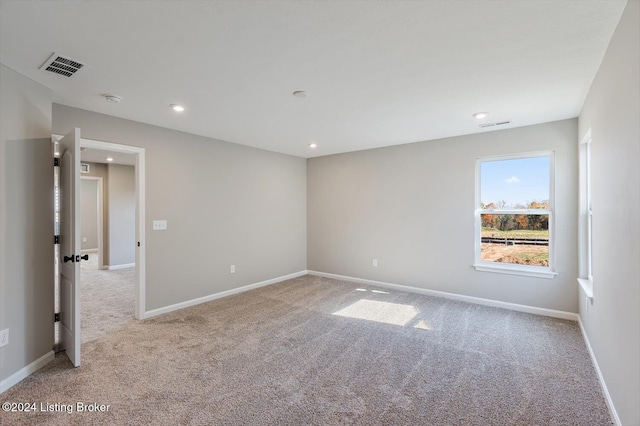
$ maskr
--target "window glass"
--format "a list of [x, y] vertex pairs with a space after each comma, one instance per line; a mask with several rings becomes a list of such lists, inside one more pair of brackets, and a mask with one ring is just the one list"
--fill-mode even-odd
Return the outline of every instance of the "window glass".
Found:
[[551, 191], [551, 155], [512, 157], [494, 160], [479, 160], [479, 184], [477, 226], [480, 234], [476, 239], [478, 245], [476, 262], [550, 268], [550, 226], [552, 218]]
[[496, 208], [527, 208], [532, 202], [541, 203], [549, 201], [550, 181], [550, 167], [549, 156], [493, 161], [481, 161], [481, 185], [480, 189], [482, 208], [492, 204]]

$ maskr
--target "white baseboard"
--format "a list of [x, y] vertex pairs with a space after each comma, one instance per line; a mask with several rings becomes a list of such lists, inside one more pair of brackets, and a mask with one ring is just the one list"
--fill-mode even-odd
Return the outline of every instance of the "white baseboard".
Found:
[[134, 267], [137, 265], [134, 263], [128, 263], [130, 264], [113, 265], [105, 266], [106, 269], [111, 270], [115, 270], [124, 269]]
[[55, 358], [55, 354], [53, 350], [52, 350], [10, 376], [1, 382], [0, 383], [0, 394], [1, 394], [15, 385], [21, 381], [47, 364]]
[[309, 270], [307, 274], [346, 281], [383, 287], [414, 293], [460, 301], [476, 304], [513, 310], [528, 313], [552, 317], [576, 321], [579, 319], [578, 314], [569, 312], [517, 304], [451, 293], [414, 287], [378, 281], [313, 271]]
[[220, 298], [243, 292], [265, 286], [273, 284], [290, 279], [296, 278], [307, 274], [306, 270], [298, 272], [251, 284], [237, 288], [213, 294], [164, 307], [146, 311], [141, 319], [145, 319], [177, 310], [200, 304]]
[[579, 316], [578, 321], [586, 346], [595, 369], [608, 407], [612, 418], [616, 426], [622, 426], [622, 423], [618, 415], [609, 392], [600, 369], [594, 352], [592, 348], [587, 334], [580, 317]]

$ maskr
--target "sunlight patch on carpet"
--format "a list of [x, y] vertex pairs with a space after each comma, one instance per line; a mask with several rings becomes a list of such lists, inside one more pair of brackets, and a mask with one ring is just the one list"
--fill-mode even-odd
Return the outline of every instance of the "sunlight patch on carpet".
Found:
[[367, 320], [395, 325], [405, 326], [418, 314], [418, 310], [415, 306], [363, 299], [362, 299], [344, 308], [333, 313], [333, 315]]
[[423, 319], [421, 320], [419, 320], [417, 324], [413, 326], [413, 328], [427, 330], [431, 330], [432, 328], [431, 324], [427, 321]]

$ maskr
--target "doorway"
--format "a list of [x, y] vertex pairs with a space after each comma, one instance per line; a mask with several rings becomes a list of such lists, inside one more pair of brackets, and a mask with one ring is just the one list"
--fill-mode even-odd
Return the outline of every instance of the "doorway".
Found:
[[82, 147], [81, 151], [80, 204], [80, 234], [82, 260], [80, 264], [80, 316], [81, 344], [85, 344], [121, 327], [134, 320], [135, 297], [135, 157], [131, 154], [115, 155], [111, 153], [99, 152]]
[[[80, 129], [75, 129], [75, 142], [65, 143], [60, 150], [56, 149], [56, 157], [68, 157], [71, 153], [71, 158], [76, 157], [76, 166], [64, 167], [66, 161], [60, 161], [60, 168], [56, 170], [56, 174], [60, 176], [60, 171], [68, 170], [75, 175], [76, 182], [75, 189], [66, 192], [76, 199], [75, 205], [79, 207], [81, 195], [80, 175], [83, 168], [79, 162], [84, 155], [95, 155], [103, 157], [105, 163], [113, 163], [114, 173], [120, 169], [132, 169], [130, 174], [133, 182], [130, 190], [133, 220], [129, 221], [129, 233], [125, 233], [128, 239], [124, 245], [124, 257], [120, 256], [122, 252], [116, 252], [111, 259], [108, 249], [109, 245], [108, 223], [105, 217], [104, 227], [98, 227], [104, 231], [100, 242], [95, 243], [97, 251], [93, 256], [93, 262], [88, 262], [87, 254], [75, 256], [77, 268], [77, 278], [74, 293], [69, 297], [76, 298], [76, 307], [60, 314], [61, 318], [69, 318], [78, 317], [76, 325], [72, 327], [64, 326], [67, 334], [70, 330], [75, 337], [66, 337], [65, 343], [74, 338], [76, 342], [72, 362], [78, 367], [80, 355], [79, 349], [82, 333], [78, 319], [82, 310], [80, 296], [80, 258], [88, 266], [94, 262], [96, 270], [100, 269], [127, 270], [131, 276], [128, 281], [134, 281], [132, 301], [133, 313], [129, 315], [141, 320], [145, 315], [145, 273], [144, 180], [144, 149], [130, 146], [80, 138]], [[56, 282], [56, 312], [61, 312], [58, 308], [61, 304], [61, 297], [66, 303], [69, 292], [60, 290], [60, 282]], [[79, 219], [70, 218], [72, 227], [77, 227], [75, 234], [80, 235], [80, 216], [79, 210], [75, 216]], [[117, 214], [123, 211], [119, 198], [114, 204], [112, 211]], [[56, 229], [60, 229], [61, 224], [60, 219], [61, 215], [59, 209], [56, 209]], [[60, 205], [59, 200], [60, 189], [56, 188], [56, 206]], [[77, 254], [81, 252], [80, 238], [76, 239]], [[63, 144], [62, 137], [54, 135], [55, 146], [58, 147], [58, 139]], [[57, 337], [61, 335], [56, 322], [56, 346], [60, 341]], [[108, 183], [103, 180], [103, 193], [108, 190]], [[60, 254], [57, 253], [56, 265], [60, 264]], [[63, 234], [59, 241], [69, 241]], [[109, 265], [110, 260], [114, 260], [115, 264]], [[65, 256], [65, 262], [72, 257]], [[64, 139], [69, 141], [69, 135]], [[130, 259], [124, 262], [123, 258]], [[131, 164], [121, 164], [127, 162]]]
[[105, 269], [104, 256], [103, 237], [105, 228], [104, 221], [104, 177], [89, 175], [91, 171], [90, 165], [82, 163], [81, 172], [81, 193], [80, 197], [81, 201], [81, 254], [90, 254], [91, 263], [95, 263], [97, 269]]
[[[144, 209], [145, 205], [144, 198], [145, 191], [144, 172], [145, 152], [144, 148], [130, 146], [82, 138], [79, 142], [83, 160], [100, 159], [106, 164], [117, 166], [133, 166], [135, 196], [134, 201], [133, 245], [132, 254], [133, 265], [128, 261], [121, 258], [116, 259], [105, 245], [104, 238], [102, 244], [102, 267], [110, 270], [123, 269], [135, 265], [135, 300], [134, 315], [136, 319], [143, 319], [145, 311], [145, 299], [144, 295], [145, 281], [145, 241]], [[118, 207], [109, 206], [110, 210], [120, 211]], [[110, 232], [109, 228], [107, 224], [107, 231]], [[109, 192], [109, 187], [105, 190]], [[128, 254], [124, 256], [126, 260]]]

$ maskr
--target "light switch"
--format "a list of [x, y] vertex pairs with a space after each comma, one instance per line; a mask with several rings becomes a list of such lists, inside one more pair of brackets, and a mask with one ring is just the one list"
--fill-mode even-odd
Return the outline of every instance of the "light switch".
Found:
[[153, 230], [166, 230], [167, 228], [167, 221], [165, 220], [153, 220]]

